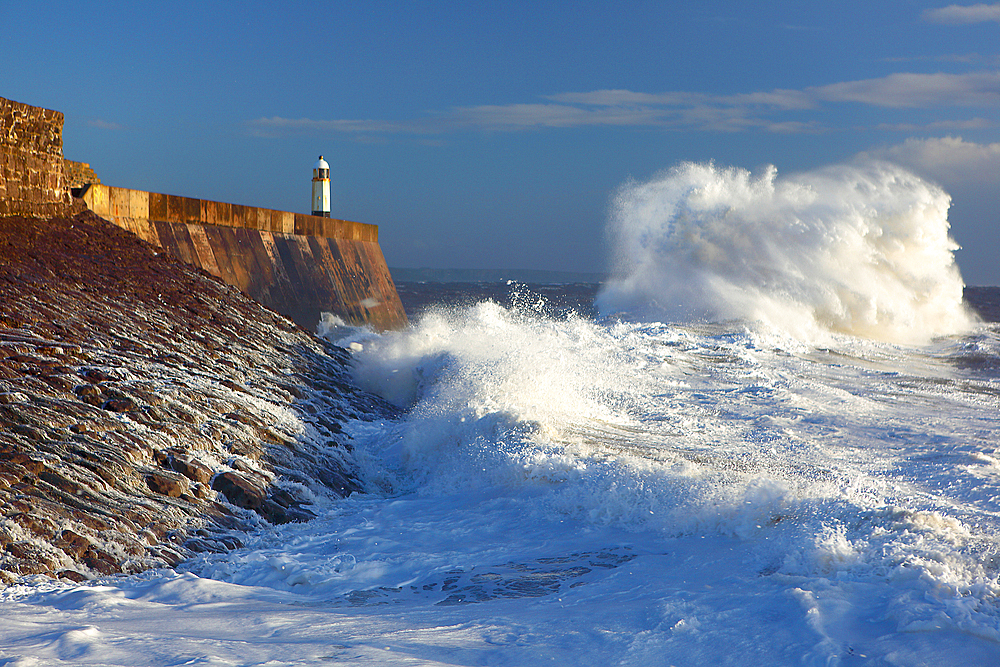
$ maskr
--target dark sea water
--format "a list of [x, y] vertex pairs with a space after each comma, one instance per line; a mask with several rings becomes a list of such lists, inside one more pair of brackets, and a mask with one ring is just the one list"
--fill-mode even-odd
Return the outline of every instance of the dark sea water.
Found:
[[[538, 307], [548, 314], [557, 315], [574, 312], [583, 317], [597, 317], [594, 301], [600, 289], [600, 283], [572, 283], [560, 284], [538, 283], [519, 283], [511, 281], [492, 282], [397, 282], [396, 287], [408, 316], [412, 320], [418, 318], [431, 307], [466, 307], [481, 301], [491, 301], [506, 307]], [[964, 288], [964, 301], [984, 322], [1000, 322], [1000, 287], [975, 286]]]
[[986, 322], [1000, 322], [1000, 287], [966, 287], [964, 291], [964, 300], [975, 313]]
[[484, 301], [489, 301], [508, 308], [532, 310], [551, 316], [563, 316], [571, 312], [586, 318], [595, 318], [597, 314], [594, 301], [601, 285], [594, 283], [576, 283], [558, 284], [536, 283], [520, 283], [512, 281], [492, 282], [397, 282], [396, 287], [410, 320], [417, 319], [431, 308], [465, 308]]

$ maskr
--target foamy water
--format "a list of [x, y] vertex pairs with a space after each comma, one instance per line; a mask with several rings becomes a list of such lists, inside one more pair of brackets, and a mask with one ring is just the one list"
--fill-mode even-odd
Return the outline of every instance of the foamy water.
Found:
[[[602, 307], [625, 316], [596, 319], [552, 313], [522, 288], [515, 308], [489, 302], [428, 312], [406, 331], [384, 335], [330, 326], [325, 335], [352, 349], [358, 383], [407, 410], [400, 420], [352, 423], [350, 433], [367, 492], [342, 500], [321, 500], [319, 519], [261, 530], [244, 550], [198, 558], [180, 569], [90, 585], [36, 584], [7, 589], [0, 626], [0, 664], [483, 664], [962, 665], [1000, 662], [1000, 453], [1000, 326], [975, 324], [951, 294], [961, 280], [950, 261], [945, 193], [889, 167], [839, 168], [782, 182], [770, 172], [761, 177], [705, 165], [682, 167], [654, 182], [624, 187], [617, 221], [625, 269], [601, 297]], [[667, 317], [678, 294], [691, 299], [689, 316]], [[769, 249], [733, 267], [751, 239]], [[853, 278], [903, 275], [889, 286]], [[832, 237], [847, 239], [854, 252], [841, 251]], [[933, 237], [946, 248], [941, 257], [929, 247]], [[673, 280], [694, 282], [677, 292]]]
[[958, 248], [948, 235], [950, 197], [941, 189], [890, 163], [869, 162], [845, 165], [781, 178], [773, 166], [758, 173], [706, 164], [682, 164], [648, 182], [623, 185], [616, 197], [609, 234], [616, 250], [617, 278], [609, 283], [598, 302], [602, 311], [672, 321], [694, 318], [751, 320], [780, 328], [802, 339], [822, 338], [830, 331], [895, 342], [922, 343], [934, 336], [969, 331], [970, 319], [961, 304], [963, 284], [952, 253]]

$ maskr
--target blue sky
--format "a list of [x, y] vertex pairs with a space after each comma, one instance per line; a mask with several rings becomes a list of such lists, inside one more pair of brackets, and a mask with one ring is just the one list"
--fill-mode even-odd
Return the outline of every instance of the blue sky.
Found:
[[611, 196], [627, 179], [645, 179], [681, 161], [707, 161], [751, 169], [774, 163], [782, 174], [848, 161], [863, 153], [894, 161], [944, 186], [953, 195], [952, 234], [963, 247], [957, 258], [968, 285], [1000, 283], [1000, 3], [951, 5], [923, 0], [700, 2], [168, 2], [0, 2], [0, 96], [64, 112], [66, 157], [91, 163], [106, 184], [308, 213], [311, 167], [320, 153], [331, 163], [334, 217], [379, 224], [382, 248], [391, 267], [528, 268], [597, 272], [606, 269], [605, 228]]

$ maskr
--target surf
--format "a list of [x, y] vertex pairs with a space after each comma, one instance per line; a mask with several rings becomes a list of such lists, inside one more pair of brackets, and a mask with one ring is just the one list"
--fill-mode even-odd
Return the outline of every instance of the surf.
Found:
[[949, 235], [950, 196], [942, 189], [893, 164], [868, 160], [781, 177], [773, 165], [756, 172], [708, 163], [681, 163], [645, 181], [631, 181], [620, 187], [613, 199], [607, 231], [614, 273], [599, 295], [596, 303], [601, 314], [651, 321], [724, 320], [737, 319], [759, 323], [807, 341], [822, 341], [834, 333], [904, 344], [924, 344], [935, 337], [968, 332], [976, 320], [962, 303], [963, 282], [954, 256], [959, 247]]

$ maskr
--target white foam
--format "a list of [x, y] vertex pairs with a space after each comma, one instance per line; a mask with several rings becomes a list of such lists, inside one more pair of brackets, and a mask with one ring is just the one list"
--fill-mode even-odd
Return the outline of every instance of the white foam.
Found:
[[633, 317], [684, 321], [692, 318], [725, 319], [736, 318], [761, 322], [807, 340], [816, 340], [831, 331], [895, 342], [922, 343], [936, 336], [966, 332], [973, 321], [962, 305], [963, 284], [952, 253], [959, 247], [950, 239], [947, 214], [951, 199], [943, 190], [892, 164], [868, 161], [779, 178], [774, 166], [757, 173], [707, 164], [683, 163], [646, 182], [625, 184], [616, 195], [608, 232], [615, 250], [616, 278], [607, 284], [597, 302], [604, 315], [625, 311]]
[[[317, 496], [313, 522], [261, 528], [236, 552], [201, 555], [180, 568], [80, 586], [39, 582], [0, 591], [0, 664], [453, 664], [729, 664], [737, 656], [745, 664], [994, 664], [1000, 654], [998, 559], [1000, 552], [1000, 485], [996, 449], [998, 386], [993, 363], [1000, 346], [996, 327], [915, 349], [841, 335], [823, 349], [736, 322], [674, 324], [546, 318], [538, 307], [523, 311], [486, 304], [432, 313], [401, 333], [331, 330], [354, 347], [355, 372], [364, 385], [409, 409], [400, 419], [346, 424], [368, 492], [340, 500]], [[988, 363], [966, 370], [965, 354]]]

